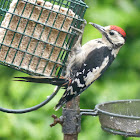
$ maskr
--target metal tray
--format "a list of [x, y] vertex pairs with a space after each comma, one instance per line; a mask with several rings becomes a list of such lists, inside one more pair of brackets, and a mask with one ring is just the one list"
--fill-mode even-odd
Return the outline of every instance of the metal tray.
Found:
[[120, 101], [116, 101], [108, 102], [96, 105], [95, 108], [94, 112], [96, 112], [95, 115], [98, 115], [101, 125], [102, 129], [106, 131], [111, 133], [116, 134], [127, 136], [129, 136], [140, 137], [140, 100], [118, 100]]

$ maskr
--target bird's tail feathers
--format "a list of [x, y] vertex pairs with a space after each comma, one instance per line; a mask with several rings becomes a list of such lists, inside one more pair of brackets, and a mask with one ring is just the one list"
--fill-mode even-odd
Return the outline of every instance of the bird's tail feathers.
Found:
[[55, 107], [55, 111], [59, 110], [67, 101], [63, 96]]
[[70, 94], [70, 90], [66, 90], [61, 98], [58, 103], [55, 107], [55, 109], [56, 111], [61, 108], [64, 104], [71, 100], [71, 99], [75, 96]]
[[58, 78], [54, 77], [44, 77], [38, 76], [40, 77], [36, 76], [37, 77], [13, 77], [19, 80], [13, 80], [16, 81], [20, 81], [29, 82], [40, 83], [44, 83], [60, 86], [65, 87], [69, 84], [69, 80], [63, 77]]
[[61, 99], [60, 99], [58, 103], [55, 107], [55, 109], [56, 111], [61, 108], [64, 104], [71, 100], [74, 96], [75, 95], [71, 95], [70, 92], [71, 90], [69, 89], [68, 91], [67, 87], [71, 84], [71, 79], [62, 77], [58, 78], [54, 77], [44, 77], [38, 76], [40, 77], [35, 76], [37, 77], [14, 77], [17, 79], [13, 81], [21, 81], [28, 82], [41, 83], [45, 83], [55, 85], [60, 86], [66, 89], [66, 90], [63, 95]]

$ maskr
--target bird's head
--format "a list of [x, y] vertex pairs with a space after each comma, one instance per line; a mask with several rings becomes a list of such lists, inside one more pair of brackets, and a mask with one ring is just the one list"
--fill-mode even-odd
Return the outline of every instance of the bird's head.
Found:
[[108, 44], [112, 44], [110, 45], [113, 46], [114, 50], [116, 47], [116, 49], [121, 47], [121, 46], [125, 44], [125, 39], [126, 35], [125, 31], [121, 28], [117, 26], [113, 25], [107, 26], [104, 27], [97, 24], [93, 23], [90, 22], [90, 24], [100, 31], [102, 33], [102, 37], [103, 41], [104, 41]]

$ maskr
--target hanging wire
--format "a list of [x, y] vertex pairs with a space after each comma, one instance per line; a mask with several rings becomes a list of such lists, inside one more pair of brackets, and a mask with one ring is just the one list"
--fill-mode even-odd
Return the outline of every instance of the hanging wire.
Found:
[[61, 87], [59, 86], [57, 86], [52, 94], [45, 100], [39, 104], [29, 108], [21, 109], [16, 109], [18, 110], [14, 109], [9, 109], [0, 107], [0, 111], [7, 113], [11, 113], [20, 114], [31, 112], [36, 110], [42, 107], [48, 103], [48, 102], [54, 98], [54, 97], [58, 92]]

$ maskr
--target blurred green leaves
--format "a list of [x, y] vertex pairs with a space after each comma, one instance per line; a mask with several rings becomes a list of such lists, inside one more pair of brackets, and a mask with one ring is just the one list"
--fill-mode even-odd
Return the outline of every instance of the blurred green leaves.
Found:
[[[110, 25], [116, 25], [122, 27], [126, 32], [127, 36], [126, 43], [121, 49], [116, 59], [109, 69], [105, 72], [103, 76], [92, 84], [83, 94], [82, 92], [80, 104], [81, 108], [88, 108], [93, 109], [95, 105], [104, 102], [108, 101], [140, 98], [140, 17], [140, 0], [85, 0], [85, 1], [89, 7], [85, 15], [85, 19], [89, 22], [94, 22], [101, 25], [105, 26]], [[59, 111], [55, 112], [53, 108], [56, 104], [63, 93], [62, 89], [51, 102], [42, 108], [36, 111], [27, 114], [17, 115], [11, 114], [7, 114], [0, 112], [0, 140], [24, 140], [22, 139], [31, 140], [60, 140], [64, 138], [61, 132], [61, 126], [57, 125], [51, 129], [49, 126], [53, 121], [50, 115], [55, 114], [61, 117], [61, 108]], [[0, 106], [4, 107], [13, 108], [17, 108], [15, 109], [30, 107], [39, 103], [44, 100], [53, 92], [54, 86], [41, 84], [18, 82], [13, 81], [13, 77], [18, 76], [27, 76], [26, 74], [19, 72], [4, 66], [0, 66]], [[93, 139], [98, 140], [133, 140], [130, 138], [126, 138], [119, 136], [113, 135], [106, 133], [101, 130], [99, 121], [97, 117], [91, 117], [83, 116], [82, 119], [82, 129], [79, 135], [79, 140], [89, 140]], [[83, 44], [92, 39], [101, 37], [101, 34], [95, 29], [91, 25], [87, 24], [84, 34], [83, 39]], [[134, 140], [138, 139], [137, 137], [132, 139]]]

